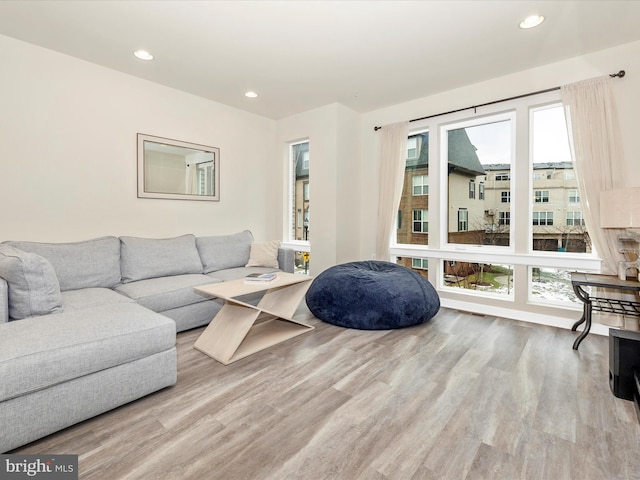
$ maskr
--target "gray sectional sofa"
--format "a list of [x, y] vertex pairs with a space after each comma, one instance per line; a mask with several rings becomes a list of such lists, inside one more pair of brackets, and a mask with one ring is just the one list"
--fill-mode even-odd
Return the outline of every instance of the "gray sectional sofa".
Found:
[[253, 272], [294, 271], [294, 252], [275, 243], [256, 244], [249, 230], [232, 235], [200, 237], [189, 235], [166, 239], [150, 239], [131, 237], [106, 237], [75, 243], [44, 243], [8, 241], [0, 245], [0, 454], [176, 383], [176, 333], [207, 324], [222, 306], [221, 300], [204, 297], [194, 291], [192, 287], [244, 277]]

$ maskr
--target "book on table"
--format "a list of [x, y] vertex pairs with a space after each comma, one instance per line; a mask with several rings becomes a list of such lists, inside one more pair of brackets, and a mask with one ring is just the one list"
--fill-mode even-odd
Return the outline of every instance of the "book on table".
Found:
[[248, 275], [244, 278], [245, 283], [267, 283], [273, 281], [277, 279], [277, 273], [254, 273]]

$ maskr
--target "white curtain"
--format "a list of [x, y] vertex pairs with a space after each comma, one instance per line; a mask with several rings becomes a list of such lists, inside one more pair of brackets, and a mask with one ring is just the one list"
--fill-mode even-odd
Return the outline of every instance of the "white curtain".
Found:
[[380, 155], [379, 192], [378, 217], [378, 226], [376, 238], [376, 258], [380, 260], [390, 260], [389, 249], [391, 236], [396, 223], [398, 210], [402, 192], [406, 161], [408, 130], [408, 122], [404, 121], [383, 127], [381, 132]]
[[[592, 243], [603, 262], [602, 273], [617, 276], [617, 262], [624, 259], [623, 254], [619, 253], [618, 238], [623, 229], [601, 229], [600, 196], [602, 191], [625, 187], [624, 165], [616, 105], [611, 83], [615, 81], [607, 75], [561, 87], [562, 100], [564, 105], [570, 144], [580, 193], [582, 212]], [[614, 315], [600, 315], [597, 321], [614, 326], [623, 326], [624, 320]], [[626, 328], [637, 329], [637, 321], [633, 320]]]

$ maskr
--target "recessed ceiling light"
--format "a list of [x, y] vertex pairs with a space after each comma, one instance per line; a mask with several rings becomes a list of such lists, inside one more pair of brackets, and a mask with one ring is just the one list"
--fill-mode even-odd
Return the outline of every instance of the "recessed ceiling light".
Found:
[[520, 28], [527, 29], [535, 27], [541, 24], [544, 20], [544, 16], [540, 15], [531, 15], [524, 19], [520, 24]]
[[134, 55], [138, 58], [144, 60], [151, 60], [155, 57], [147, 51], [143, 50], [138, 50], [134, 52]]
[[249, 98], [254, 98], [258, 97], [258, 94], [256, 92], [252, 91], [247, 91], [244, 95]]

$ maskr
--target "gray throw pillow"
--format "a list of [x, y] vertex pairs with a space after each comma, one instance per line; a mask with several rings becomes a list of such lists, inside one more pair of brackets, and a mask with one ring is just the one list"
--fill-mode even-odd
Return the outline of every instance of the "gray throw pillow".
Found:
[[8, 298], [9, 316], [11, 320], [18, 320], [31, 317], [63, 312], [62, 299], [59, 283], [52, 265], [43, 257], [33, 253], [28, 253], [7, 245], [0, 245], [0, 276], [8, 283]]
[[203, 273], [203, 269], [196, 245], [194, 235], [189, 234], [178, 237], [165, 239], [150, 239], [124, 236], [120, 237], [121, 245], [121, 260], [122, 282], [124, 283], [151, 278], [184, 274]]
[[72, 243], [45, 243], [18, 241], [8, 241], [4, 243], [24, 251], [37, 254], [47, 259], [53, 267], [60, 283], [60, 290], [65, 291], [96, 287], [112, 288], [120, 283], [120, 242], [118, 238], [110, 236]]
[[196, 240], [197, 247], [204, 269], [204, 274], [229, 268], [244, 267], [248, 261], [250, 256], [251, 244], [253, 240], [253, 234], [248, 230], [239, 233], [228, 235], [197, 237]]

